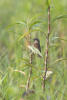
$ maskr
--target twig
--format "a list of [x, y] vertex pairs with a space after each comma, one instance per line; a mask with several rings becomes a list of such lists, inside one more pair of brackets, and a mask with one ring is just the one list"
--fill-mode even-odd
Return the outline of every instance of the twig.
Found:
[[45, 83], [47, 70], [48, 58], [49, 46], [49, 41], [50, 29], [50, 6], [48, 6], [48, 32], [46, 40], [46, 49], [45, 62], [45, 70], [43, 71], [45, 71], [43, 79], [43, 84], [42, 85], [44, 91], [45, 89]]

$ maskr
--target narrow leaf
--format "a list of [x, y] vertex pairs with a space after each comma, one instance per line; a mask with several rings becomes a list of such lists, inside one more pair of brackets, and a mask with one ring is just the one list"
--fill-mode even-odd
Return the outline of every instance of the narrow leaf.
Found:
[[19, 37], [18, 41], [19, 41], [25, 37], [30, 33], [28, 32], [25, 33], [21, 36]]
[[14, 23], [7, 26], [6, 29], [7, 29], [17, 24], [27, 25], [26, 24], [26, 22], [24, 21], [21, 21]]
[[37, 20], [39, 21], [33, 21], [35, 22], [31, 23], [29, 29], [30, 29], [35, 25], [39, 23], [41, 23], [41, 21]]
[[60, 19], [67, 18], [67, 15], [61, 15], [57, 17], [52, 20], [55, 21]]
[[24, 75], [25, 75], [25, 72], [24, 72], [20, 70], [13, 70], [14, 72], [18, 72]]

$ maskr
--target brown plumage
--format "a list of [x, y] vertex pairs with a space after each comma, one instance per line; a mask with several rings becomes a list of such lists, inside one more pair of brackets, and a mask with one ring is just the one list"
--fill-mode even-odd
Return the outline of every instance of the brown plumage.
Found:
[[40, 42], [38, 38], [34, 38], [34, 47], [36, 48], [41, 52]]

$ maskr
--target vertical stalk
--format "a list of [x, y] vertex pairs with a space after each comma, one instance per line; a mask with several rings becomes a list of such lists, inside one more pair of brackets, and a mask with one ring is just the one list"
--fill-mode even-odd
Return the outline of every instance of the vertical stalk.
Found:
[[[28, 91], [30, 85], [30, 81], [32, 73], [32, 67], [30, 67], [29, 75], [28, 78], [26, 87], [26, 91]], [[29, 46], [30, 44], [31, 46], [31, 35], [29, 33], [27, 41]], [[33, 57], [33, 53], [30, 53], [30, 64], [32, 64]]]
[[[32, 73], [32, 67], [30, 67], [29, 77], [28, 78], [27, 82], [26, 91], [28, 91], [30, 84], [30, 80]], [[31, 52], [30, 59], [30, 64], [32, 64], [32, 58], [33, 54]]]
[[43, 86], [43, 90], [45, 90], [45, 83], [47, 70], [48, 64], [48, 58], [49, 46], [49, 41], [50, 29], [50, 6], [48, 6], [48, 33], [46, 39], [46, 49], [45, 60], [44, 64], [45, 64], [44, 74], [42, 88]]

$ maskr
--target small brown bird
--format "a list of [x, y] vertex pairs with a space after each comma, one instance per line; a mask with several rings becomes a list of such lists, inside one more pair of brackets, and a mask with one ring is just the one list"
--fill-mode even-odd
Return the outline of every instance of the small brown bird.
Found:
[[[40, 44], [40, 40], [38, 38], [34, 38], [33, 41], [32, 45], [28, 45], [28, 48], [33, 52], [31, 53], [36, 54], [40, 57], [42, 57]], [[36, 48], [36, 49], [35, 50], [35, 48]]]
[[35, 48], [37, 48], [41, 53], [40, 41], [38, 38], [34, 38], [34, 44], [33, 44]]

